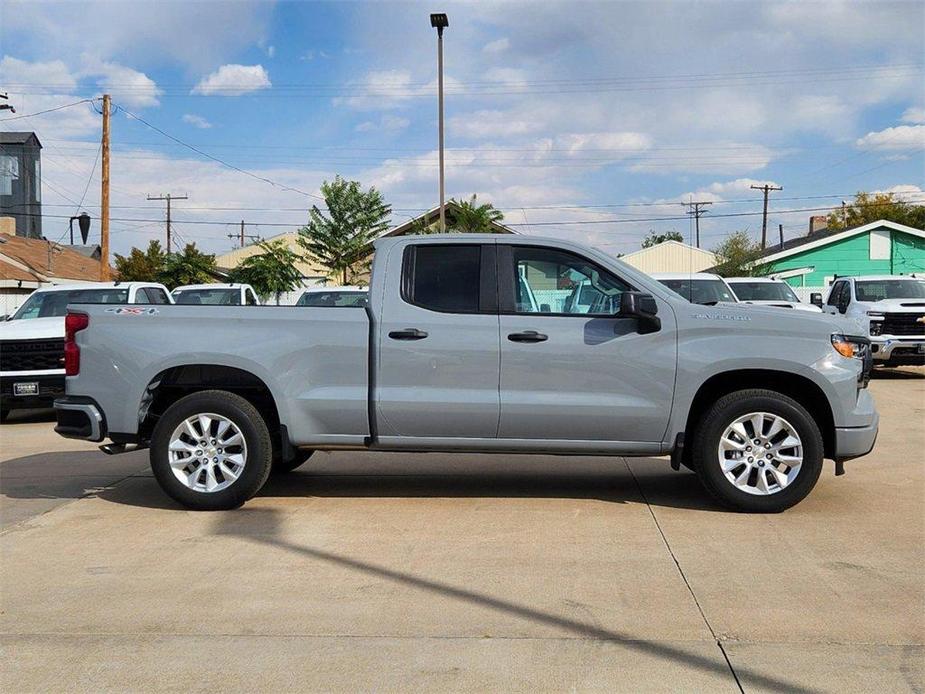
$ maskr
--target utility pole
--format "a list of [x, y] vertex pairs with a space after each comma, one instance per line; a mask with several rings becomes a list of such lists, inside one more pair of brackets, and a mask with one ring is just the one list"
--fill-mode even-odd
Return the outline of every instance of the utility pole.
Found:
[[438, 129], [439, 151], [439, 209], [440, 233], [446, 233], [445, 207], [444, 138], [444, 91], [443, 68], [443, 31], [448, 25], [448, 19], [446, 13], [436, 13], [430, 15], [431, 26], [437, 29], [438, 39], [437, 43], [438, 59]]
[[700, 248], [700, 239], [699, 220], [702, 215], [709, 211], [701, 208], [712, 204], [712, 202], [704, 201], [700, 201], [696, 202], [692, 201], [687, 204], [689, 208], [688, 213], [694, 217], [695, 221], [696, 234], [695, 239], [696, 239], [695, 244], [697, 248]]
[[248, 234], [245, 233], [245, 221], [241, 219], [239, 233], [225, 235], [230, 239], [235, 239], [239, 241], [239, 248], [243, 248], [245, 245], [245, 239], [250, 239], [254, 241], [260, 241], [261, 239], [260, 235]]
[[766, 184], [762, 186], [757, 186], [753, 185], [749, 188], [763, 191], [764, 201], [763, 209], [762, 236], [761, 247], [762, 249], [766, 248], [767, 238], [767, 223], [768, 205], [769, 193], [772, 191], [780, 191], [784, 189], [782, 187]]
[[102, 110], [101, 175], [101, 243], [100, 280], [105, 282], [110, 280], [109, 254], [110, 214], [110, 125], [111, 99], [109, 94], [103, 94]]
[[169, 194], [158, 196], [147, 195], [147, 201], [166, 201], [166, 248], [168, 254], [172, 252], [171, 219], [171, 200], [188, 200], [188, 196], [185, 195], [181, 196], [174, 195], [167, 193]]
[[779, 224], [779, 239], [780, 247], [782, 248], [784, 244], [784, 238], [783, 223]]

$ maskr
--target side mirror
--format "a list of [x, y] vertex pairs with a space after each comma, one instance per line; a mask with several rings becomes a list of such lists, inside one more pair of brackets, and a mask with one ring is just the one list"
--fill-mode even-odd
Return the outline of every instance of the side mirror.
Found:
[[653, 296], [644, 292], [628, 291], [621, 294], [619, 309], [615, 315], [619, 318], [635, 318], [638, 322], [638, 332], [645, 334], [658, 331], [662, 325], [656, 314], [658, 310], [657, 304]]
[[821, 308], [823, 305], [822, 293], [815, 292], [810, 294], [810, 303]]

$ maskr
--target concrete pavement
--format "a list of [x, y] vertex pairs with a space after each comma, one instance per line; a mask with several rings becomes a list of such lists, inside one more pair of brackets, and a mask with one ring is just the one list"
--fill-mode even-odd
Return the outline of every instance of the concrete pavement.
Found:
[[0, 652], [3, 691], [278, 691], [433, 690], [782, 691], [922, 691], [925, 624], [925, 460], [925, 370], [907, 369], [904, 375], [877, 378], [871, 385], [883, 415], [876, 453], [848, 465], [848, 475], [836, 479], [829, 464], [814, 493], [799, 506], [775, 517], [724, 513], [709, 501], [690, 472], [672, 472], [664, 460], [575, 457], [318, 453], [297, 473], [271, 481], [259, 497], [238, 511], [206, 514], [183, 511], [164, 496], [150, 476], [144, 452], [114, 457], [52, 435], [47, 421], [1, 427]]

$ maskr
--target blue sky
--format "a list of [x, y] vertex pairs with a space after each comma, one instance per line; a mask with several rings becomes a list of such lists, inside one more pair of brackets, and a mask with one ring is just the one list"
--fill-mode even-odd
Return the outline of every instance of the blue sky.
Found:
[[[749, 186], [769, 182], [785, 188], [772, 196], [771, 229], [783, 223], [787, 238], [805, 233], [811, 209], [835, 205], [858, 190], [893, 190], [913, 201], [925, 202], [925, 5], [919, 2], [751, 2], [464, 3], [78, 2], [54, 3], [5, 1], [0, 9], [0, 89], [8, 90], [18, 117], [110, 92], [120, 109], [113, 119], [113, 247], [117, 253], [163, 236], [163, 206], [144, 197], [168, 192], [190, 196], [175, 207], [177, 235], [215, 253], [230, 249], [236, 222], [246, 220], [249, 232], [268, 237], [302, 225], [323, 181], [338, 173], [383, 190], [398, 222], [437, 203], [435, 31], [429, 27], [428, 12], [446, 10], [451, 22], [446, 34], [447, 193], [492, 201], [521, 232], [581, 239], [615, 252], [632, 252], [649, 229], [691, 231], [682, 202], [692, 199], [714, 202], [702, 223], [703, 246], [711, 247], [732, 229], [760, 230], [760, 202]], [[45, 236], [59, 238], [78, 203], [95, 215], [99, 205], [99, 116], [87, 103], [35, 117], [0, 122], [4, 130], [35, 130], [43, 142]]]

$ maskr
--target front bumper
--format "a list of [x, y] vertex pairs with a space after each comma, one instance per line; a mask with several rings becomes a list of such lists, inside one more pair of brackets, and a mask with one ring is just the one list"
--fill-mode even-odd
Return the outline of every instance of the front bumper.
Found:
[[[4, 410], [51, 407], [55, 399], [65, 395], [65, 376], [56, 374], [52, 375], [17, 375], [13, 372], [6, 372], [0, 379], [0, 402]], [[15, 395], [15, 384], [33, 383], [37, 384], [37, 393], [28, 395]]]
[[852, 414], [851, 419], [852, 427], [835, 427], [835, 444], [834, 459], [839, 462], [866, 455], [872, 450], [877, 437], [879, 424], [879, 415], [876, 410], [873, 398], [867, 389], [859, 390], [856, 407]]
[[105, 418], [96, 403], [92, 399], [72, 396], [58, 399], [54, 401], [57, 424], [54, 431], [63, 437], [86, 440], [97, 442], [102, 441], [107, 432]]
[[899, 338], [887, 337], [871, 337], [871, 343], [872, 355], [876, 363], [885, 362], [900, 365], [925, 365], [925, 336], [921, 337], [903, 337]]

